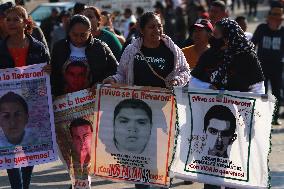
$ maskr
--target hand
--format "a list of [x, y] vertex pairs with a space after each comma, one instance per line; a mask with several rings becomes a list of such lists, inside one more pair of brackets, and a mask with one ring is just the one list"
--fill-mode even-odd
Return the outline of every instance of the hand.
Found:
[[51, 64], [49, 64], [45, 65], [42, 69], [43, 71], [50, 75], [52, 71], [52, 67]]
[[103, 84], [111, 84], [112, 85], [116, 83], [115, 79], [111, 78], [113, 77], [109, 77], [103, 80]]

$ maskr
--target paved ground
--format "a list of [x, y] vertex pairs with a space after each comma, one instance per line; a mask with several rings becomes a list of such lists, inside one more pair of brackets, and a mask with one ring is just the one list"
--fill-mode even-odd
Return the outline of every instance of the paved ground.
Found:
[[[55, 162], [41, 165], [35, 167], [32, 179], [31, 189], [67, 189], [70, 184], [70, 180], [66, 170], [60, 161]], [[280, 125], [282, 126], [273, 127], [272, 142], [272, 152], [270, 156], [271, 180], [273, 189], [284, 189], [284, 124]], [[95, 177], [92, 181], [92, 188], [101, 189], [128, 189], [133, 188], [133, 184], [117, 183], [105, 180]], [[249, 23], [248, 31], [253, 32], [255, 28], [264, 18], [267, 13], [267, 7], [261, 6], [259, 10], [258, 21], [253, 21]], [[196, 183], [189, 186], [185, 186], [181, 180], [175, 180], [172, 188], [181, 189], [202, 189], [203, 184]], [[0, 189], [9, 189], [10, 187], [7, 175], [5, 171], [0, 171]], [[236, 11], [236, 15], [240, 15], [243, 13], [240, 11]]]

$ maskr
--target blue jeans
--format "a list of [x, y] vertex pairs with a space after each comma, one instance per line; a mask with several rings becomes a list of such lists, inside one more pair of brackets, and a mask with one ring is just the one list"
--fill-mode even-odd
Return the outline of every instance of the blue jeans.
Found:
[[20, 168], [7, 169], [7, 171], [10, 183], [12, 189], [28, 189], [30, 184], [31, 177], [33, 169], [33, 166], [29, 166]]

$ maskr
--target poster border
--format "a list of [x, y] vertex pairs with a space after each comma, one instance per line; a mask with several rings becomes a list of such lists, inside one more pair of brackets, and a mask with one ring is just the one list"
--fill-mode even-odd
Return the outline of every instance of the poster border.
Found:
[[163, 184], [154, 182], [142, 183], [143, 184], [152, 184], [162, 186], [167, 186], [168, 177], [169, 169], [169, 164], [170, 146], [171, 142], [170, 141], [171, 137], [172, 125], [174, 113], [174, 104], [175, 106], [174, 95], [169, 91], [164, 91], [158, 90], [154, 88], [153, 89], [149, 88], [146, 89], [142, 87], [138, 88], [135, 85], [133, 88], [125, 87], [118, 87], [101, 85], [99, 88], [99, 92], [97, 100], [97, 106], [98, 108], [95, 116], [96, 122], [96, 134], [94, 154], [94, 168], [93, 170], [96, 176], [98, 176], [104, 178], [119, 180], [129, 182], [140, 183], [142, 182], [137, 182], [121, 178], [116, 177], [106, 176], [98, 174], [96, 170], [97, 168], [96, 162], [97, 156], [98, 137], [98, 133], [100, 118], [101, 98], [101, 92], [102, 88], [110, 88], [118, 90], [137, 91], [142, 91], [154, 93], [170, 94], [171, 95], [171, 116], [169, 124], [170, 124], [168, 138], [168, 142], [166, 162], [166, 170], [165, 181]]
[[192, 140], [193, 124], [192, 107], [190, 97], [191, 93], [192, 94], [210, 95], [214, 95], [218, 96], [219, 94], [220, 93], [215, 93], [197, 92], [188, 92], [189, 105], [190, 109], [191, 117], [191, 126], [190, 141], [189, 148], [188, 152], [184, 169], [185, 172], [197, 173], [199, 174], [208, 175], [221, 178], [235, 180], [249, 182], [249, 165], [250, 157], [251, 139], [251, 134], [253, 118], [254, 114], [255, 106], [256, 99], [254, 98], [247, 97], [243, 97], [227, 94], [226, 93], [221, 96], [227, 96], [235, 98], [250, 100], [252, 100], [253, 101], [251, 117], [249, 125], [249, 140], [248, 151], [247, 170], [247, 176], [246, 180], [242, 179], [232, 178], [233, 177], [220, 176], [212, 174], [199, 172], [197, 171], [193, 171], [187, 170], [187, 166], [190, 152]]

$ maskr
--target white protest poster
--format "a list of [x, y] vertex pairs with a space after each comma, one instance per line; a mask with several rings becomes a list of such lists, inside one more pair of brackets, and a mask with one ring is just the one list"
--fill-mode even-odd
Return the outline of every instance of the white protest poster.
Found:
[[60, 96], [56, 98], [53, 104], [55, 115], [55, 124], [57, 141], [63, 160], [61, 161], [65, 162], [68, 168], [72, 182], [73, 187], [77, 189], [87, 189], [91, 188], [91, 179], [89, 175], [90, 169], [91, 152], [91, 148], [93, 133], [93, 122], [95, 107], [95, 95], [87, 89], [76, 92], [70, 93]]
[[175, 118], [175, 107], [173, 95], [169, 90], [133, 87], [118, 87], [102, 86], [97, 89], [96, 113], [95, 118], [96, 131], [94, 153], [92, 164], [92, 171], [98, 176], [116, 181], [123, 181], [137, 183], [142, 183], [148, 185], [169, 186], [168, 169], [169, 164], [172, 159], [172, 152]]
[[38, 64], [17, 68], [0, 69], [0, 169], [5, 169], [22, 167], [45, 163], [57, 160], [57, 152], [55, 139], [54, 122], [50, 85], [50, 80], [48, 75], [41, 70], [45, 64]]
[[270, 147], [270, 137], [273, 106], [273, 101], [251, 93], [230, 92], [226, 91], [219, 94], [218, 91], [206, 90], [191, 90], [183, 92], [181, 88], [176, 88], [175, 92], [178, 110], [179, 133], [177, 140], [175, 159], [171, 167], [171, 177], [175, 177], [204, 183], [237, 188], [267, 188], [269, 182], [267, 161]]

